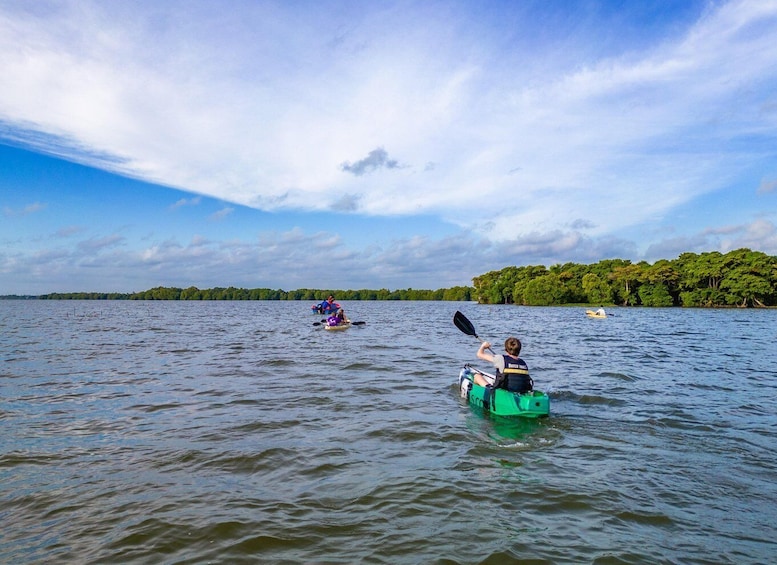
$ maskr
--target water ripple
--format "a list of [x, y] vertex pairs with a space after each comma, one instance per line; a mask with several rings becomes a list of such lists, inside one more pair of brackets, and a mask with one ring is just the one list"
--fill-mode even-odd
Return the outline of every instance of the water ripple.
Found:
[[[0, 306], [0, 492], [2, 496], [0, 562], [7, 563], [496, 563], [768, 563], [777, 551], [770, 532], [777, 516], [777, 405], [774, 339], [775, 311], [711, 311], [619, 309], [612, 319], [589, 321], [580, 309], [483, 306], [467, 303], [353, 303], [348, 310], [352, 318], [369, 322], [340, 333], [322, 332], [300, 303], [228, 302], [214, 303], [1, 301]], [[542, 421], [491, 418], [459, 398], [455, 380], [462, 363], [474, 363], [478, 341], [457, 331], [450, 320], [461, 309], [477, 326], [479, 335], [497, 344], [511, 331], [520, 335], [536, 386], [551, 395], [551, 417]]]

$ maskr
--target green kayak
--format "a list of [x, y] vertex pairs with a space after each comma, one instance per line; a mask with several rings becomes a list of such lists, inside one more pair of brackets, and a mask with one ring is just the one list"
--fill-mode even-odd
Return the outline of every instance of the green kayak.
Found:
[[470, 404], [480, 407], [490, 413], [498, 416], [536, 418], [548, 416], [550, 411], [550, 399], [546, 393], [536, 390], [521, 394], [502, 389], [495, 389], [480, 386], [474, 383], [475, 370], [466, 364], [459, 375], [459, 384], [462, 398], [467, 398]]

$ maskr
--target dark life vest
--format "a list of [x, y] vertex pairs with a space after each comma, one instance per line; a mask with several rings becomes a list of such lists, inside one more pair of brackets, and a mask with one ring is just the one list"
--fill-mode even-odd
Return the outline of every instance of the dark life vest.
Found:
[[503, 372], [497, 369], [494, 388], [503, 388], [511, 392], [523, 393], [528, 392], [533, 390], [533, 382], [529, 375], [528, 367], [522, 359], [512, 357], [507, 355], [503, 355], [505, 368]]

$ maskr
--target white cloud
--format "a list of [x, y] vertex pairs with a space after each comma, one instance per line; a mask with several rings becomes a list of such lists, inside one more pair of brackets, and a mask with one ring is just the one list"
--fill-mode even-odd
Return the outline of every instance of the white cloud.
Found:
[[774, 223], [764, 219], [758, 219], [751, 223], [741, 227], [741, 230], [722, 242], [721, 248], [723, 252], [741, 248], [748, 248], [762, 251], [766, 249], [768, 253], [777, 255], [777, 228]]
[[[339, 211], [372, 215], [433, 214], [474, 234], [498, 242], [495, 247], [513, 257], [562, 258], [572, 253], [636, 252], [635, 246], [612, 236], [617, 230], [663, 216], [681, 204], [720, 189], [775, 157], [773, 139], [777, 125], [777, 3], [738, 1], [714, 4], [690, 27], [629, 50], [627, 45], [609, 53], [591, 48], [597, 29], [558, 43], [532, 45], [529, 50], [505, 50], [509, 25], [484, 32], [486, 21], [463, 6], [389, 4], [351, 9], [340, 3], [300, 8], [292, 4], [238, 3], [232, 11], [208, 2], [115, 3], [75, 0], [44, 9], [28, 3], [5, 3], [0, 10], [0, 137], [112, 171], [236, 203], [271, 210]], [[405, 272], [391, 252], [375, 252], [385, 273]], [[191, 253], [195, 246], [148, 250], [149, 258]], [[413, 256], [421, 250], [409, 239], [393, 248]], [[245, 261], [245, 250], [232, 249], [231, 261]], [[774, 192], [773, 181], [763, 180], [759, 193]], [[199, 203], [197, 197], [177, 201], [172, 208]], [[219, 220], [233, 211], [227, 206], [210, 218]], [[448, 242], [423, 240], [426, 247], [447, 246]], [[666, 241], [651, 250], [673, 247]]]
[[708, 228], [691, 235], [668, 238], [648, 246], [645, 255], [646, 260], [653, 261], [660, 259], [671, 259], [684, 252], [691, 252], [700, 253], [712, 250], [718, 250], [724, 253], [735, 249], [746, 248], [760, 251], [772, 255], [777, 255], [777, 226], [772, 222], [763, 218], [759, 218], [748, 224], [723, 226], [715, 228]]

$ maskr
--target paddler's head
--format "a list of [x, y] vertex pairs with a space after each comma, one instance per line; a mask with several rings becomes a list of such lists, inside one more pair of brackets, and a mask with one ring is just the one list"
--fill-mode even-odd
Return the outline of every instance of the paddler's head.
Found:
[[522, 346], [522, 345], [519, 339], [515, 337], [508, 337], [505, 342], [505, 351], [509, 354], [515, 357], [519, 356]]

